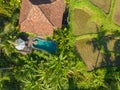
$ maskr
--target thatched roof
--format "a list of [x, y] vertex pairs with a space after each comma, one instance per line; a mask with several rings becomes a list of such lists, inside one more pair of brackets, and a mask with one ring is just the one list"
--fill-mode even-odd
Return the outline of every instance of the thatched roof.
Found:
[[20, 13], [20, 17], [19, 22], [21, 31], [25, 32], [29, 32], [37, 34], [46, 35], [53, 35], [53, 28], [56, 27], [60, 28], [62, 25], [62, 20], [65, 6], [64, 1], [65, 0], [22, 0], [22, 4]]

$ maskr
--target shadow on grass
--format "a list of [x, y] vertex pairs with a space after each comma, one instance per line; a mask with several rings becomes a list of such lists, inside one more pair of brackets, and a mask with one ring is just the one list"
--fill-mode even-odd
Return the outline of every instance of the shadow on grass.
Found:
[[[95, 69], [99, 67], [104, 67], [113, 66], [120, 66], [120, 60], [119, 62], [120, 56], [119, 52], [120, 54], [120, 39], [116, 39], [116, 36], [119, 36], [114, 34], [116, 34], [116, 32], [110, 35], [106, 35], [106, 31], [105, 30], [101, 30], [102, 28], [101, 26], [100, 29], [98, 27], [98, 36], [97, 38], [93, 38], [92, 40], [87, 43], [87, 44], [92, 45], [93, 49], [93, 53], [97, 50], [99, 52], [97, 58], [96, 57], [96, 62], [94, 68]], [[114, 40], [115, 40], [114, 46], [113, 46], [113, 50], [111, 51], [110, 52], [109, 48], [112, 48], [110, 43], [109, 45], [108, 43], [113, 40]], [[101, 60], [99, 61], [100, 63], [100, 64], [98, 67], [98, 60]], [[100, 57], [101, 57], [101, 59], [97, 59]]]
[[62, 28], [66, 28], [64, 27], [68, 28], [69, 26], [69, 17], [70, 19], [69, 14], [69, 8], [70, 7], [66, 6], [63, 16], [62, 24]]
[[[98, 33], [98, 37], [91, 40], [93, 41], [89, 42], [89, 44], [93, 46], [93, 52], [97, 51], [96, 50], [100, 53], [98, 53], [98, 57], [99, 57], [101, 53], [102, 59], [101, 58], [100, 63], [99, 67], [97, 64], [98, 62], [98, 58], [96, 58], [96, 63], [94, 68], [95, 70], [100, 67], [106, 67], [105, 70], [106, 70], [104, 78], [104, 81], [105, 87], [98, 87], [97, 90], [119, 90], [120, 88], [119, 86], [120, 82], [119, 77], [120, 79], [120, 32], [118, 31], [117, 30], [110, 35], [106, 35], [106, 32], [103, 31], [103, 32], [99, 30]], [[112, 41], [113, 40], [114, 40], [113, 45], [110, 45], [107, 44]], [[111, 48], [111, 47], [112, 46], [112, 52], [109, 48]], [[92, 90], [94, 90], [93, 88]]]

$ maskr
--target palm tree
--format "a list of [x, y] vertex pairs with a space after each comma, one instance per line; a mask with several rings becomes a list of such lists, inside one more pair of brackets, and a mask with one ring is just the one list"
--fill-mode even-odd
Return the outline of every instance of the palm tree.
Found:
[[10, 54], [13, 50], [13, 44], [12, 46], [13, 42], [12, 41], [14, 40], [16, 35], [18, 32], [18, 23], [15, 21], [18, 21], [19, 11], [18, 9], [20, 5], [19, 0], [18, 1], [14, 0], [3, 0], [1, 1], [0, 2], [0, 6], [1, 10], [0, 13], [0, 23], [3, 23], [1, 24], [0, 25], [0, 51], [3, 51], [1, 52], [7, 55], [7, 56], [10, 55]]

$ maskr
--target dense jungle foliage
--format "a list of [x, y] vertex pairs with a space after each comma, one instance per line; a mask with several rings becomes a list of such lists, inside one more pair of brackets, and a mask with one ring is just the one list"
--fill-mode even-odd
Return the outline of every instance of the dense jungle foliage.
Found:
[[[120, 68], [116, 67], [111, 67], [99, 69], [89, 72], [88, 73], [86, 67], [80, 57], [78, 57], [75, 50], [74, 49], [74, 37], [72, 37], [71, 29], [70, 26], [66, 28], [60, 29], [55, 31], [54, 36], [49, 38], [56, 41], [58, 45], [58, 50], [55, 55], [46, 52], [42, 52], [35, 50], [30, 53], [26, 55], [23, 55], [14, 49], [14, 43], [15, 39], [22, 33], [19, 31], [19, 27], [18, 22], [20, 8], [21, 0], [0, 0], [0, 90], [120, 90]], [[66, 2], [70, 9], [70, 4], [71, 4], [69, 0], [66, 0]]]

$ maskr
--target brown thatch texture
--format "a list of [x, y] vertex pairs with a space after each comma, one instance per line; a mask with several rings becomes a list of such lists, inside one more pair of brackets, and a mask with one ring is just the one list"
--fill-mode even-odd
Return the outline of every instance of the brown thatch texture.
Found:
[[59, 27], [59, 29], [62, 25], [62, 20], [65, 6], [64, 1], [65, 0], [45, 0], [43, 3], [43, 0], [35, 1], [37, 0], [22, 0], [22, 5], [20, 13], [20, 18], [19, 22], [21, 31], [25, 32], [29, 32], [42, 35], [53, 35], [53, 28], [55, 27]]

